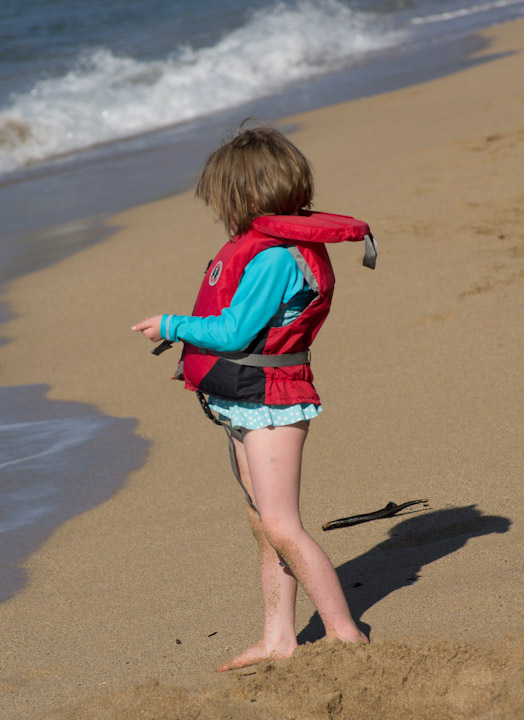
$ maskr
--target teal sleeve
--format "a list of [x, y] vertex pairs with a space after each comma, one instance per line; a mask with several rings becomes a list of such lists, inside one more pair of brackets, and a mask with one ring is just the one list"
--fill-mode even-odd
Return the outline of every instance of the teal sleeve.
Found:
[[163, 338], [176, 342], [182, 340], [197, 346], [220, 352], [240, 351], [246, 348], [261, 330], [266, 327], [282, 305], [288, 303], [296, 293], [301, 291], [305, 284], [304, 278], [294, 259], [285, 247], [278, 246], [262, 251], [246, 266], [242, 279], [229, 307], [223, 309], [219, 316], [199, 317], [189, 316], [163, 315], [161, 323], [161, 334]]

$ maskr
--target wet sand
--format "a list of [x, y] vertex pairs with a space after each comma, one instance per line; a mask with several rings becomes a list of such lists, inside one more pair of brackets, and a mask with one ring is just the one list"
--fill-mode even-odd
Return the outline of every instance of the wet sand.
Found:
[[[523, 499], [522, 477], [524, 314], [524, 21], [490, 29], [489, 62], [426, 84], [289, 118], [299, 129], [290, 136], [313, 162], [317, 183], [316, 209], [352, 214], [369, 222], [380, 243], [379, 263], [375, 272], [360, 267], [363, 250], [358, 244], [333, 247], [337, 287], [331, 316], [313, 346], [313, 368], [325, 411], [313, 424], [306, 449], [303, 482], [303, 522], [329, 553], [338, 570], [354, 614], [371, 635], [370, 647], [312, 644], [322, 636], [322, 627], [307, 598], [299, 596], [296, 628], [303, 645], [291, 660], [218, 676], [213, 667], [259, 638], [261, 618], [255, 551], [251, 546], [243, 498], [230, 474], [223, 431], [206, 421], [194, 397], [169, 379], [178, 357], [177, 348], [155, 359], [146, 341], [130, 332], [132, 322], [156, 312], [190, 312], [203, 270], [224, 239], [223, 231], [190, 192], [121, 213], [110, 221], [116, 231], [104, 242], [10, 285], [7, 295], [14, 317], [4, 328], [11, 341], [2, 349], [5, 384], [49, 384], [49, 398], [94, 404], [105, 414], [139, 419], [138, 434], [154, 443], [145, 464], [112, 499], [60, 526], [49, 541], [24, 563], [30, 578], [24, 590], [0, 607], [2, 643], [0, 715], [9, 719], [128, 718], [376, 718], [518, 718], [524, 714]], [[374, 523], [323, 533], [321, 524], [338, 517], [377, 509], [389, 502], [428, 497], [430, 507]]]

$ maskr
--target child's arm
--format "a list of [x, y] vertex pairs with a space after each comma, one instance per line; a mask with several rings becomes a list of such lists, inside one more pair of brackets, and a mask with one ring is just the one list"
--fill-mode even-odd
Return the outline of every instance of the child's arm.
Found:
[[155, 342], [163, 338], [175, 342], [181, 340], [189, 342], [194, 345], [221, 352], [243, 350], [270, 321], [283, 303], [287, 303], [304, 285], [304, 278], [291, 254], [284, 247], [275, 247], [259, 253], [247, 266], [243, 277], [229, 307], [224, 309], [219, 316], [199, 317], [192, 316], [162, 315], [148, 318], [132, 327], [134, 331], [143, 331], [145, 336]]

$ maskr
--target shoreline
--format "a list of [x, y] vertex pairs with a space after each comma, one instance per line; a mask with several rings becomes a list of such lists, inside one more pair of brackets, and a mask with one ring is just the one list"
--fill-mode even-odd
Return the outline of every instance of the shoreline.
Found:
[[[487, 47], [482, 31], [472, 30], [443, 41], [435, 48], [425, 46], [413, 49], [408, 56], [394, 56], [386, 69], [382, 64], [355, 66], [297, 83], [281, 93], [163, 129], [101, 145], [67, 157], [64, 164], [59, 158], [35, 167], [35, 171], [15, 175], [12, 181], [0, 181], [0, 197], [5, 207], [3, 221], [4, 239], [7, 249], [2, 247], [0, 283], [5, 283], [25, 274], [48, 266], [64, 257], [102, 241], [106, 234], [101, 225], [114, 214], [185, 191], [193, 186], [206, 155], [219, 143], [225, 128], [235, 127], [243, 117], [262, 117], [266, 121], [276, 123], [285, 115], [309, 112], [336, 104], [382, 95], [459, 72], [480, 62], [490, 62], [489, 56], [477, 58]], [[151, 143], [143, 143], [146, 136], [153, 138]], [[27, 198], [32, 201], [27, 213]]]
[[0, 458], [1, 485], [0, 490], [0, 604], [17, 595], [27, 583], [26, 572], [22, 565], [27, 557], [39, 549], [55, 529], [71, 518], [90, 510], [113, 495], [125, 484], [128, 475], [146, 462], [148, 444], [135, 434], [136, 419], [104, 415], [91, 405], [64, 401], [51, 401], [46, 396], [50, 386], [34, 385], [0, 386], [0, 431], [2, 439]]
[[[387, 660], [420, 645], [410, 671], [422, 662], [431, 678], [453, 651], [471, 659], [445, 680], [438, 694], [410, 694], [392, 717], [442, 718], [442, 708], [461, 720], [497, 708], [510, 713], [523, 706], [524, 678], [515, 663], [524, 646], [524, 624], [520, 596], [524, 523], [515, 511], [522, 499], [521, 464], [521, 302], [524, 273], [524, 237], [521, 230], [524, 133], [520, 120], [524, 99], [517, 85], [524, 66], [523, 20], [484, 32], [497, 59], [418, 86], [313, 111], [282, 121], [298, 127], [290, 136], [312, 161], [319, 190], [314, 207], [366, 218], [379, 240], [379, 264], [374, 274], [360, 268], [361, 248], [336, 248], [331, 252], [338, 281], [332, 313], [313, 349], [315, 379], [326, 411], [313, 426], [304, 466], [304, 520], [329, 553], [342, 579], [355, 616], [371, 628], [375, 644], [365, 690], [377, 703], [394, 673]], [[222, 434], [206, 423], [193, 396], [168, 380], [179, 351], [154, 358], [128, 328], [137, 317], [169, 307], [189, 313], [202, 270], [223, 241], [223, 232], [187, 192], [114, 215], [109, 223], [118, 229], [104, 242], [11, 284], [6, 295], [17, 315], [5, 326], [11, 341], [3, 347], [4, 375], [10, 384], [51, 384], [50, 398], [92, 404], [108, 415], [138, 418], [140, 436], [154, 443], [148, 460], [110, 500], [60, 526], [43, 546], [24, 563], [31, 579], [23, 591], [0, 607], [6, 653], [0, 701], [12, 719], [97, 718], [112, 709], [130, 713], [137, 696], [151, 711], [161, 693], [151, 678], [172, 689], [170, 704], [186, 710], [208, 701], [208, 717], [244, 717], [250, 696], [238, 674], [215, 678], [211, 671], [219, 660], [257, 639], [259, 606], [255, 554], [244, 551], [248, 536], [242, 498], [230, 476]], [[291, 708], [286, 682], [333, 694], [337, 690], [320, 682], [317, 661], [348, 679], [365, 651], [334, 647], [331, 666], [322, 646], [306, 646], [274, 671], [262, 670], [247, 680], [267, 696], [259, 718], [274, 717], [274, 701]], [[430, 497], [430, 510], [369, 524], [363, 531], [320, 533], [324, 521], [414, 497]], [[299, 595], [297, 626], [303, 640], [316, 640], [322, 631], [307, 599]], [[511, 633], [506, 660], [513, 688], [503, 686], [500, 642]], [[327, 708], [312, 709], [305, 693], [295, 710], [326, 718]], [[359, 700], [349, 685], [340, 688], [344, 708]], [[58, 360], [52, 346], [57, 336], [66, 343]], [[341, 389], [351, 401], [340, 404]]]

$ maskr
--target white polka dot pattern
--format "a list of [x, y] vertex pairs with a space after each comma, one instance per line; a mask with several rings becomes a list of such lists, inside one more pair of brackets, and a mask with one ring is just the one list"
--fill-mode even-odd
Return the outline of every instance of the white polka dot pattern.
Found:
[[292, 405], [265, 405], [253, 402], [237, 402], [210, 396], [208, 403], [210, 408], [218, 414], [220, 420], [230, 420], [232, 427], [239, 427], [249, 429], [259, 429], [270, 426], [280, 426], [291, 425], [304, 420], [308, 421], [322, 413], [322, 406], [309, 403], [304, 403]]

